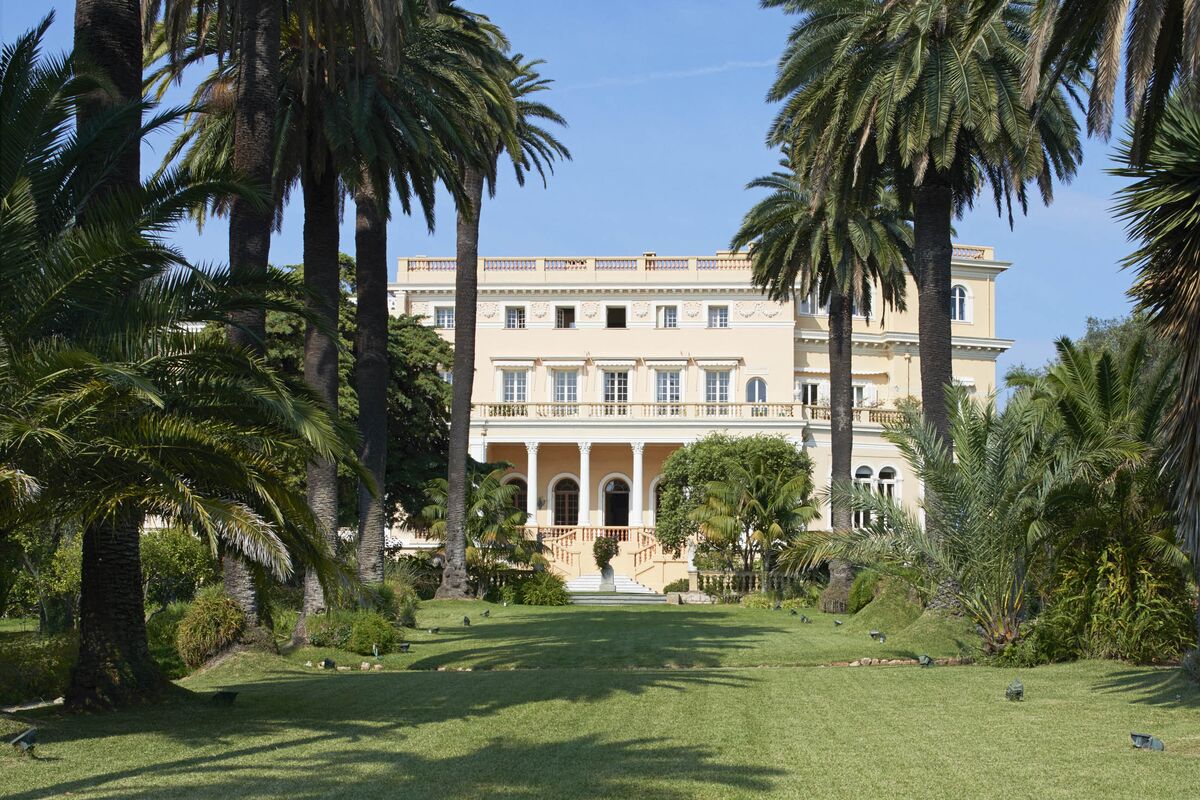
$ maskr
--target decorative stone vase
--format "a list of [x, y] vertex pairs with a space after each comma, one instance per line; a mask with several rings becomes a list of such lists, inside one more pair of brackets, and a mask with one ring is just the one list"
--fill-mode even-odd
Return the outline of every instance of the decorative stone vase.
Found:
[[599, 587], [599, 591], [604, 592], [615, 592], [615, 574], [611, 565], [605, 565], [601, 571], [601, 579]]

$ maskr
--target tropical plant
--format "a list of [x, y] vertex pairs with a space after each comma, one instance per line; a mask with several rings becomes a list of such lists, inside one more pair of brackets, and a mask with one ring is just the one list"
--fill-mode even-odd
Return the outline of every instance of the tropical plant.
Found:
[[[475, 130], [473, 140], [479, 152], [487, 153], [488, 160], [481, 165], [463, 159], [460, 172], [464, 195], [457, 208], [454, 354], [448, 480], [449, 501], [447, 515], [446, 560], [437, 597], [461, 597], [466, 595], [466, 520], [469, 432], [474, 381], [479, 228], [484, 186], [493, 194], [499, 158], [506, 153], [512, 163], [518, 184], [523, 186], [527, 172], [536, 171], [545, 185], [547, 171], [552, 172], [555, 159], [570, 159], [570, 151], [543, 126], [544, 122], [565, 126], [565, 119], [547, 105], [530, 98], [550, 88], [551, 80], [542, 78], [537, 68], [544, 62], [526, 60], [519, 53], [510, 59], [487, 63], [486, 68], [506, 81], [508, 88], [504, 103], [494, 103]], [[497, 33], [494, 38], [497, 54], [507, 51], [507, 43]]]
[[[1175, 492], [1179, 541], [1192, 557], [1196, 579], [1200, 585], [1200, 237], [1196, 223], [1200, 208], [1200, 112], [1196, 107], [1194, 90], [1186, 89], [1168, 103], [1154, 142], [1149, 147], [1143, 167], [1122, 167], [1113, 172], [1133, 181], [1119, 193], [1117, 213], [1140, 246], [1124, 262], [1137, 271], [1137, 278], [1131, 290], [1140, 308], [1149, 315], [1151, 326], [1180, 353], [1178, 394], [1169, 420], [1169, 469], [1180, 478]], [[1131, 136], [1120, 144], [1118, 157], [1125, 162], [1135, 158]], [[1197, 644], [1200, 651], [1200, 607], [1196, 614]]]
[[1081, 157], [1076, 124], [1066, 98], [1076, 75], [1040, 81], [1035, 90], [1036, 115], [1022, 98], [1022, 75], [1029, 32], [1028, 5], [1004, 0], [855, 0], [764, 0], [764, 5], [803, 15], [790, 34], [769, 99], [784, 102], [770, 133], [771, 142], [790, 145], [793, 166], [816, 195], [842, 196], [885, 175], [897, 192], [903, 209], [911, 207], [914, 229], [913, 270], [918, 289], [923, 412], [943, 438], [950, 441], [944, 388], [952, 384], [950, 330], [951, 219], [971, 207], [984, 185], [991, 187], [998, 211], [1007, 207], [1011, 225], [1013, 202], [1026, 210], [1029, 184], [1035, 182], [1044, 202], [1051, 201], [1053, 181], [1070, 179]]
[[[853, 444], [852, 321], [854, 313], [871, 315], [872, 286], [879, 285], [884, 306], [904, 310], [905, 273], [911, 260], [912, 229], [897, 208], [895, 197], [877, 182], [867, 196], [852, 196], [843, 205], [832, 195], [823, 202], [789, 169], [754, 180], [747, 188], [764, 188], [772, 192], [748, 212], [730, 247], [736, 250], [749, 245], [753, 281], [773, 299], [814, 298], [829, 311], [828, 353], [830, 366], [831, 481], [850, 481]], [[824, 607], [828, 610], [844, 608], [852, 577], [848, 563], [832, 562]], [[837, 528], [850, 528], [851, 520], [849, 508], [839, 505], [832, 509], [832, 525]]]
[[713, 548], [740, 562], [741, 571], [750, 572], [757, 561], [761, 571], [761, 585], [765, 590], [776, 554], [791, 543], [808, 525], [819, 517], [819, 512], [812, 502], [812, 484], [810, 472], [781, 473], [774, 470], [767, 459], [758, 456], [745, 465], [733, 463], [725, 480], [710, 482], [706, 487], [704, 503], [692, 512], [691, 517], [698, 525], [701, 533]]
[[548, 571], [542, 571], [534, 574], [520, 583], [519, 597], [521, 604], [539, 606], [565, 606], [571, 603], [570, 595], [567, 591], [563, 580], [560, 576]]
[[[138, 537], [144, 514], [193, 527], [214, 549], [231, 548], [279, 576], [287, 576], [296, 562], [316, 565], [326, 579], [333, 577], [328, 552], [313, 537], [313, 520], [279, 468], [278, 454], [296, 452], [349, 460], [351, 443], [302, 388], [283, 380], [252, 355], [194, 329], [207, 323], [227, 324], [232, 313], [256, 306], [302, 311], [299, 287], [278, 272], [256, 281], [233, 278], [225, 271], [198, 272], [160, 238], [194, 205], [242, 188], [226, 181], [200, 179], [186, 170], [171, 170], [130, 192], [108, 181], [111, 169], [141, 137], [127, 137], [128, 117], [140, 118], [144, 106], [118, 107], [72, 132], [69, 124], [80, 98], [98, 84], [73, 76], [71, 61], [38, 57], [45, 25], [5, 48], [0, 65], [0, 200], [5, 210], [0, 227], [0, 461], [39, 488], [18, 505], [0, 507], [0, 532], [56, 517], [77, 520], [83, 529], [79, 654], [67, 700], [74, 706], [121, 703], [155, 690], [160, 682], [146, 647]], [[158, 115], [139, 127], [142, 132], [170, 121]]]
[[1026, 99], [1032, 99], [1046, 75], [1088, 74], [1092, 75], [1087, 118], [1089, 133], [1107, 138], [1111, 133], [1115, 98], [1124, 48], [1124, 107], [1129, 120], [1129, 145], [1123, 157], [1127, 164], [1139, 164], [1148, 156], [1165, 114], [1174, 86], [1200, 78], [1200, 36], [1195, 9], [1187, 3], [1170, 0], [1032, 0], [1031, 38], [1026, 49]]
[[238, 642], [246, 622], [245, 616], [236, 602], [225, 594], [218, 585], [203, 589], [187, 609], [177, 628], [176, 645], [179, 655], [186, 666], [195, 669]]
[[[472, 472], [468, 489], [466, 515], [466, 553], [469, 572], [476, 578], [476, 595], [482, 597], [487, 594], [498, 572], [514, 565], [529, 565], [543, 567], [548, 563], [540, 553], [538, 543], [525, 536], [526, 511], [516, 505], [517, 484], [502, 482], [507, 469], [498, 468], [487, 472]], [[449, 492], [447, 479], [438, 478], [431, 481], [428, 488], [429, 504], [422, 512], [432, 534], [447, 541]]]

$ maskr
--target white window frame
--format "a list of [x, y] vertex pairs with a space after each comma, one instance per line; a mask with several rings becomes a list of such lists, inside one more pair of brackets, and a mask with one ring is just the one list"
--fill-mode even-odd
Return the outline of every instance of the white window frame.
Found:
[[[656, 306], [655, 313], [656, 327], [660, 329], [678, 329], [679, 325], [679, 306], [676, 304], [661, 304]], [[666, 324], [666, 315], [669, 310], [673, 318], [670, 325]]]
[[[501, 368], [501, 384], [500, 388], [501, 402], [508, 404], [521, 404], [529, 402], [529, 370], [520, 368]], [[511, 376], [514, 380], [512, 397], [509, 396], [509, 380]], [[516, 396], [518, 387], [520, 391], [520, 397]], [[515, 379], [519, 376], [520, 380]]]
[[[563, 367], [550, 369], [550, 399], [553, 404], [552, 408], [555, 416], [573, 416], [579, 414], [579, 396], [580, 372], [578, 368]], [[574, 379], [569, 385], [565, 383], [560, 386], [559, 379], [571, 375]], [[560, 393], [560, 387], [565, 391]]]
[[[528, 310], [526, 306], [522, 304], [507, 304], [504, 308], [504, 316], [503, 325], [504, 329], [513, 330], [522, 330], [527, 328], [528, 320]], [[510, 315], [514, 312], [519, 312], [519, 325], [510, 325]]]
[[[554, 319], [553, 320], [553, 327], [557, 330], [571, 330], [579, 328], [579, 311], [578, 304], [572, 303], [555, 303], [553, 306]], [[560, 327], [558, 324], [559, 313], [560, 309], [570, 309], [573, 314], [573, 324], [570, 326]]]
[[[728, 329], [730, 326], [730, 305], [727, 303], [713, 303], [706, 306], [706, 319], [707, 327], [711, 329]], [[723, 312], [723, 324], [719, 325], [713, 325], [714, 312]]]
[[448, 385], [453, 385], [453, 369], [443, 369], [439, 368], [438, 375], [441, 380]]
[[[655, 402], [658, 415], [669, 416], [678, 416], [682, 414], [682, 410], [684, 379], [684, 369], [678, 368], [665, 368], [655, 369]], [[672, 398], [669, 391], [664, 400], [663, 388], [675, 390]], [[674, 376], [673, 387], [668, 376]], [[664, 388], [664, 379], [667, 379], [667, 384]]]
[[[608, 330], [626, 330], [631, 328], [632, 316], [630, 304], [626, 302], [607, 302], [603, 304], [603, 327]], [[625, 319], [625, 325], [621, 328], [610, 328], [608, 324], [608, 310], [619, 308], [624, 309]]]
[[[815, 406], [820, 405], [820, 382], [798, 378], [796, 382], [795, 390], [796, 400], [803, 405]], [[811, 397], [807, 395], [811, 393]]]
[[[632, 370], [628, 368], [614, 367], [602, 369], [600, 384], [601, 401], [603, 405], [603, 414], [610, 416], [626, 416], [629, 412], [629, 399], [631, 395]], [[611, 400], [609, 396], [609, 375], [616, 376], [624, 376], [624, 386], [623, 399], [619, 399], [615, 391]], [[614, 389], [620, 389], [622, 384], [618, 380], [614, 385]]]
[[[730, 411], [731, 390], [734, 383], [734, 370], [730, 368], [714, 367], [704, 368], [704, 382], [703, 386], [705, 409], [706, 415], [728, 415]], [[723, 382], [718, 376], [724, 376]], [[714, 384], [713, 378], [717, 379]]]
[[[859, 464], [854, 470], [852, 479], [855, 484], [867, 487], [870, 491], [875, 491], [877, 470], [867, 464]], [[870, 512], [864, 511], [856, 510], [852, 512], [852, 526], [855, 528], [861, 528], [870, 524]], [[866, 470], [869, 474], [865, 476], [858, 475], [862, 470]]]
[[[973, 294], [967, 284], [963, 283], [953, 283], [951, 289], [951, 321], [959, 323], [969, 324], [973, 322]], [[957, 289], [961, 289], [963, 293], [962, 302], [962, 317], [956, 316], [957, 311], [954, 294]]]
[[[455, 306], [451, 305], [436, 305], [433, 310], [433, 317], [434, 327], [441, 330], [453, 330], [456, 323]], [[442, 315], [448, 312], [449, 324], [443, 324]]]
[[815, 289], [804, 299], [797, 302], [797, 313], [802, 315], [811, 316], [827, 316], [828, 309], [827, 305], [820, 305], [818, 301], [819, 295]]

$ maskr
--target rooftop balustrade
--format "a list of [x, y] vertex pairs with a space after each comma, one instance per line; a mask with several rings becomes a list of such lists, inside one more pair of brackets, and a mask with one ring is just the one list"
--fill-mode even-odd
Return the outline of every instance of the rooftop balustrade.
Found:
[[[625, 419], [668, 421], [692, 419], [718, 422], [727, 419], [781, 420], [830, 420], [831, 408], [825, 405], [809, 405], [794, 402], [746, 403], [735, 402], [721, 403], [702, 402], [698, 403], [592, 402], [567, 403], [549, 402], [489, 402], [473, 404], [471, 415], [477, 419], [534, 420], [573, 422], [582, 419], [618, 421]], [[880, 425], [901, 419], [901, 412], [894, 409], [870, 407], [853, 408], [854, 423]]]

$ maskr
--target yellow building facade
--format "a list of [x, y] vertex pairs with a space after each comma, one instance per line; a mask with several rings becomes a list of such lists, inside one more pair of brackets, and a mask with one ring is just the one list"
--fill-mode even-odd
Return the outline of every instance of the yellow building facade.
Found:
[[[657, 483], [665, 460], [674, 449], [716, 430], [734, 435], [782, 434], [809, 452], [817, 486], [827, 485], [830, 473], [829, 374], [826, 314], [811, 299], [771, 302], [750, 284], [750, 265], [745, 253], [719, 252], [713, 256], [661, 257], [652, 252], [635, 257], [481, 257], [470, 448], [475, 459], [511, 463], [508, 480], [517, 482], [533, 535], [541, 536], [554, 570], [580, 586], [597, 572], [590, 552], [596, 535], [616, 535], [622, 550], [612, 564], [617, 575], [656, 591], [688, 573], [688, 556], [662, 552], [653, 535]], [[854, 477], [911, 504], [921, 492], [896, 451], [880, 434], [900, 399], [921, 395], [916, 288], [910, 280], [905, 311], [883, 310], [877, 301], [871, 318], [855, 317], [853, 334], [854, 432]], [[954, 379], [983, 396], [996, 387], [996, 360], [1013, 342], [996, 337], [996, 279], [1008, 266], [988, 247], [955, 245], [953, 262], [952, 333]], [[419, 315], [453, 342], [455, 259], [418, 257], [401, 259], [388, 295], [391, 312]]]

